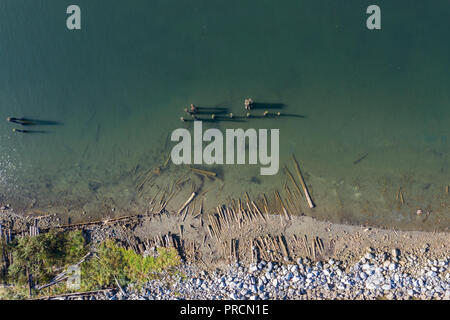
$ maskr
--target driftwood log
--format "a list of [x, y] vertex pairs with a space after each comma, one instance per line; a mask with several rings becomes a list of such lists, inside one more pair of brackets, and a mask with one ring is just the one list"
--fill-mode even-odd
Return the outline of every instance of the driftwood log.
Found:
[[183, 205], [179, 210], [178, 213], [178, 215], [181, 214], [181, 213], [193, 200], [197, 195], [196, 191], [195, 193], [194, 191], [189, 198]]
[[307, 187], [305, 183], [297, 161], [296, 160], [294, 155], [292, 155], [292, 157], [294, 164], [296, 170], [301, 184], [307, 200], [308, 204], [310, 208], [314, 208], [315, 206], [314, 202], [312, 200]]

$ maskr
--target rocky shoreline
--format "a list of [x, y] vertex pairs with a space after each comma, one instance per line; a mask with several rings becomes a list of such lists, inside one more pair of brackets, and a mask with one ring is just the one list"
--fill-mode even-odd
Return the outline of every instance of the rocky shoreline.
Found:
[[[401, 300], [417, 299], [424, 300], [450, 300], [450, 285], [449, 258], [433, 259], [402, 253], [397, 248], [390, 252], [376, 252], [371, 248], [367, 248], [366, 254], [355, 264], [347, 265], [343, 262], [332, 259], [316, 262], [301, 258], [289, 265], [263, 261], [246, 266], [238, 263], [230, 265], [221, 270], [205, 271], [198, 266], [186, 263], [181, 266], [176, 274], [167, 274], [160, 279], [148, 282], [143, 288], [135, 289], [131, 287], [83, 298], [76, 297], [72, 299], [109, 300], [294, 300], [329, 299], [374, 300], [374, 299]], [[71, 299], [66, 297], [58, 299]]]
[[[125, 287], [91, 293], [48, 297], [44, 299], [79, 300], [176, 300], [180, 299], [221, 300], [260, 300], [275, 299], [279, 300], [350, 299], [399, 299], [450, 300], [450, 274], [449, 270], [450, 256], [450, 235], [446, 233], [389, 230], [331, 223], [304, 216], [294, 217], [288, 222], [280, 221], [277, 215], [266, 216], [266, 221], [254, 221], [247, 228], [231, 225], [223, 231], [219, 239], [208, 237], [202, 219], [190, 215], [183, 217], [174, 213], [161, 216], [147, 216], [125, 221], [108, 221], [81, 227], [92, 248], [108, 238], [129, 244], [131, 248], [145, 248], [140, 254], [150, 254], [163, 243], [160, 234], [169, 234], [181, 244], [178, 248], [183, 257], [183, 263], [175, 270], [159, 275], [157, 280], [151, 280], [141, 288]], [[286, 250], [274, 250], [273, 246], [268, 246], [253, 255], [255, 238], [266, 241], [265, 235], [283, 234], [287, 242]], [[1, 216], [1, 223], [11, 225], [17, 230], [27, 230], [28, 226], [34, 219], [20, 216], [10, 212]], [[239, 254], [230, 257], [220, 247], [226, 237], [240, 240]], [[321, 240], [325, 249], [321, 251], [311, 251], [312, 247], [302, 246], [298, 240], [302, 237]], [[58, 221], [51, 215], [39, 220], [39, 227], [58, 228]], [[179, 233], [180, 221], [189, 227]], [[276, 260], [266, 259], [272, 255]]]

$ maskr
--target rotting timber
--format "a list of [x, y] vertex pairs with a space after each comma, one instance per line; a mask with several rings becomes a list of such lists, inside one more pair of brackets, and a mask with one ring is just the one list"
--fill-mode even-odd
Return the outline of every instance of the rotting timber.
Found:
[[[203, 204], [207, 192], [191, 180], [192, 175], [200, 175], [209, 179], [218, 179], [214, 171], [189, 168], [169, 185], [158, 186], [155, 181], [164, 171], [168, 164], [149, 169], [136, 177], [136, 191], [142, 195], [150, 190], [154, 193], [149, 195], [148, 208], [141, 215], [131, 215], [74, 224], [43, 223], [47, 219], [52, 220], [50, 216], [42, 216], [38, 219], [28, 217], [22, 228], [17, 229], [9, 228], [7, 232], [3, 229], [2, 235], [11, 238], [18, 236], [33, 236], [40, 232], [46, 232], [51, 229], [66, 230], [80, 229], [90, 233], [104, 234], [108, 238], [108, 230], [113, 230], [117, 241], [122, 245], [142, 254], [160, 247], [175, 247], [182, 258], [188, 261], [208, 266], [216, 263], [255, 262], [261, 259], [273, 261], [291, 261], [299, 257], [308, 257], [313, 260], [318, 259], [327, 249], [328, 245], [325, 240], [303, 234], [285, 234], [285, 229], [292, 224], [292, 218], [302, 214], [302, 202], [311, 197], [294, 158], [294, 167], [299, 177], [294, 177], [286, 167], [285, 171], [291, 184], [283, 190], [276, 190], [253, 198], [246, 192], [240, 199], [230, 199], [227, 203], [216, 206], [214, 210], [206, 211]], [[178, 203], [176, 210], [168, 209], [168, 203]], [[30, 229], [31, 224], [35, 229]]]

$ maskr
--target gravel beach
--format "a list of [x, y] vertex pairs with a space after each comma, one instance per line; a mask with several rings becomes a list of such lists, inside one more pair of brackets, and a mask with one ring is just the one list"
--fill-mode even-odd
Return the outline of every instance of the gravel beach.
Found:
[[101, 295], [91, 296], [90, 299], [124, 300], [128, 299], [135, 300], [265, 300], [274, 299], [278, 300], [337, 299], [371, 299], [392, 299], [450, 300], [450, 286], [449, 259], [428, 259], [402, 253], [395, 249], [391, 252], [376, 253], [369, 247], [366, 254], [355, 264], [348, 266], [341, 261], [330, 259], [326, 261], [313, 262], [308, 259], [299, 259], [295, 263], [281, 265], [277, 263], [262, 261], [246, 266], [238, 264], [231, 265], [222, 270], [216, 270], [212, 272], [203, 271], [194, 265], [183, 264], [175, 275], [167, 275], [158, 280], [153, 280], [140, 289], [127, 288]]
[[[219, 242], [210, 238], [192, 254], [188, 254], [191, 246], [198, 239], [207, 239], [199, 221], [192, 217], [186, 218], [185, 224], [193, 224], [183, 232], [183, 263], [175, 270], [158, 275], [157, 280], [151, 280], [140, 288], [126, 287], [77, 296], [46, 297], [50, 299], [77, 300], [87, 299], [94, 300], [183, 300], [266, 300], [270, 299], [283, 300], [352, 299], [386, 299], [390, 300], [399, 299], [450, 300], [449, 247], [449, 233], [401, 231], [329, 223], [309, 217], [293, 217], [289, 223], [280, 223], [277, 216], [270, 216], [266, 222], [254, 223], [244, 232], [229, 227], [223, 236], [236, 236], [243, 243], [251, 243], [251, 239], [280, 232], [288, 239], [287, 255], [268, 249], [258, 255], [253, 254], [254, 247], [242, 246], [236, 258], [221, 254]], [[118, 222], [89, 225], [82, 228], [93, 247], [108, 238], [123, 242], [137, 243], [146, 248], [141, 254], [146, 255], [154, 254], [158, 246], [151, 240], [158, 231], [177, 233], [180, 215], [169, 215], [163, 218], [143, 217], [132, 222]], [[295, 246], [300, 234], [311, 239], [323, 238], [324, 250], [311, 252], [307, 247]], [[9, 212], [1, 217], [2, 223], [14, 221], [16, 227], [27, 226], [27, 220]], [[39, 222], [42, 226], [51, 226], [59, 223], [50, 217]], [[264, 255], [274, 256], [276, 260], [264, 259]]]

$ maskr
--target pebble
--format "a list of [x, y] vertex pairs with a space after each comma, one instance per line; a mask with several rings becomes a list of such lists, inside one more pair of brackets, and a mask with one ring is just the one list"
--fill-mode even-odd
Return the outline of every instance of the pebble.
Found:
[[257, 271], [258, 269], [259, 268], [255, 265], [253, 265], [249, 267], [249, 272], [253, 273]]
[[396, 248], [392, 250], [392, 256], [395, 258], [399, 257], [400, 253], [400, 250], [397, 248]]

